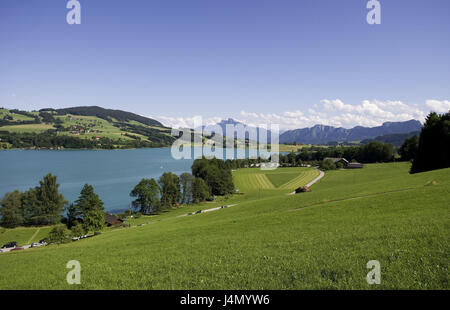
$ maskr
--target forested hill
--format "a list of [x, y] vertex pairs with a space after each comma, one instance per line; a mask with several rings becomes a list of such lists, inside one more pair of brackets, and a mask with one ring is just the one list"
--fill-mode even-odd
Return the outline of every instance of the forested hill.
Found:
[[101, 107], [95, 106], [83, 106], [79, 107], [75, 107], [59, 109], [41, 109], [40, 112], [53, 111], [60, 115], [73, 114], [71, 115], [95, 116], [108, 121], [113, 121], [113, 120], [121, 122], [133, 121], [133, 120], [138, 122], [149, 126], [164, 127], [164, 125], [157, 121], [153, 119], [141, 116], [133, 113], [120, 110], [106, 109]]
[[175, 139], [171, 134], [171, 128], [166, 127], [158, 121], [129, 112], [118, 110], [106, 109], [96, 106], [86, 106], [61, 109], [48, 108], [37, 111], [23, 111], [16, 109], [8, 109], [0, 108], [0, 149], [21, 148], [37, 148], [52, 149], [59, 148], [107, 149], [126, 148], [159, 147], [170, 146]]

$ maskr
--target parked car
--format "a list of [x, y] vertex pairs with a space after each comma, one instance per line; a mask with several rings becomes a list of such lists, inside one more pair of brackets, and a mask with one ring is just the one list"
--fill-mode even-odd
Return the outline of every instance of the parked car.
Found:
[[3, 251], [4, 250], [0, 249], [0, 253], [3, 253]]
[[43, 243], [35, 242], [36, 243], [32, 243], [30, 247], [31, 247], [31, 248], [44, 246], [44, 244]]
[[11, 251], [24, 250], [24, 248], [22, 247], [16, 247], [12, 249], [11, 250]]
[[2, 250], [4, 248], [10, 248], [17, 247], [17, 242], [10, 242], [5, 244], [2, 246]]
[[202, 213], [202, 210], [199, 210], [194, 213], [196, 214]]

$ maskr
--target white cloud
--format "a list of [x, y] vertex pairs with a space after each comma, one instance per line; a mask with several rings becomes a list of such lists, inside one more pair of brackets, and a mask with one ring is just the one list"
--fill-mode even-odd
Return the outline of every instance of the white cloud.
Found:
[[[338, 127], [351, 128], [355, 126], [363, 126], [370, 127], [382, 125], [385, 122], [391, 122], [404, 121], [415, 119], [423, 122], [431, 107], [435, 112], [447, 112], [450, 108], [450, 101], [427, 100], [426, 104], [418, 105], [409, 105], [401, 101], [362, 100], [360, 104], [353, 105], [344, 103], [341, 99], [322, 99], [319, 104], [315, 103], [305, 110], [286, 111], [278, 113], [261, 113], [243, 110], [238, 114], [239, 120], [235, 117], [231, 116], [234, 119], [243, 123], [253, 126], [276, 124], [283, 130], [310, 127], [318, 124]], [[177, 128], [182, 127], [188, 127], [193, 128], [195, 117], [168, 117], [160, 116], [155, 118], [168, 126]], [[204, 119], [204, 125], [210, 125], [218, 123], [223, 119], [227, 119], [230, 115], [224, 115], [220, 117], [212, 117]]]
[[440, 113], [445, 113], [449, 111], [450, 109], [450, 101], [446, 100], [442, 101], [436, 100], [431, 100], [431, 99], [426, 101], [426, 105], [432, 109], [434, 111]]
[[185, 117], [178, 117], [156, 116], [148, 116], [151, 118], [158, 120], [166, 126], [174, 128], [195, 128], [199, 127], [203, 125], [207, 126], [216, 124], [222, 120], [222, 118], [218, 117], [202, 118], [201, 116]]

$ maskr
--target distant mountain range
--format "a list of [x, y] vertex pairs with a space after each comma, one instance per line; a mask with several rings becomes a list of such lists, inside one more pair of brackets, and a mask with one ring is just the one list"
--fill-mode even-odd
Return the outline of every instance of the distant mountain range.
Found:
[[[395, 135], [405, 135], [406, 138], [419, 133], [423, 125], [417, 120], [411, 120], [402, 122], [384, 122], [381, 126], [373, 127], [367, 127], [359, 126], [349, 129], [346, 128], [321, 125], [316, 125], [312, 127], [299, 129], [289, 130], [282, 132], [279, 139], [279, 143], [291, 143], [295, 142], [301, 144], [326, 144], [330, 142], [351, 142], [356, 141], [360, 142], [364, 140], [382, 140], [382, 136], [394, 135], [396, 142], [403, 137]], [[231, 125], [244, 124], [229, 118], [216, 124], [221, 127], [226, 136], [226, 125], [231, 124]], [[260, 135], [267, 134], [270, 143], [270, 131], [259, 128]], [[248, 127], [252, 130], [257, 130], [257, 127]], [[248, 133], [245, 137], [248, 138]]]
[[[213, 126], [217, 126], [221, 127], [224, 136], [229, 137], [230, 135], [226, 130], [227, 125], [234, 125], [232, 126], [241, 125], [246, 126], [245, 138], [249, 140], [250, 134], [251, 132], [252, 136], [256, 135], [257, 139], [255, 140], [260, 140], [259, 137], [262, 136], [266, 136], [267, 138], [267, 142], [269, 142], [270, 144], [271, 138], [271, 134], [270, 130], [267, 130], [263, 128], [248, 126], [245, 124], [241, 122], [235, 120], [231, 118], [226, 119], [228, 120], [223, 120]], [[195, 128], [198, 130], [203, 129], [204, 132], [209, 132], [211, 128], [212, 127], [207, 127], [203, 126], [199, 128]], [[237, 138], [237, 134], [235, 132], [234, 134], [234, 138]]]
[[[145, 147], [149, 145], [162, 146], [170, 145], [176, 138], [170, 135], [170, 128], [165, 126], [156, 120], [138, 115], [133, 113], [119, 110], [106, 109], [96, 106], [84, 106], [60, 109], [49, 108], [30, 112], [16, 110], [0, 109], [0, 132], [23, 132], [22, 127], [16, 125], [27, 125], [28, 132], [35, 132], [54, 131], [64, 135], [82, 137], [90, 139], [100, 136], [104, 136], [114, 140], [122, 139], [122, 143], [135, 142]], [[397, 145], [407, 138], [413, 135], [418, 135], [422, 127], [421, 123], [416, 120], [400, 122], [386, 122], [376, 127], [365, 127], [359, 126], [349, 129], [338, 127], [318, 125], [308, 128], [281, 131], [279, 138], [279, 143], [320, 144], [327, 144], [331, 142], [366, 142], [372, 140], [391, 142]], [[271, 142], [270, 138], [271, 132], [266, 129], [250, 126], [246, 129], [255, 133], [251, 136], [247, 130], [245, 136], [246, 140], [256, 135], [259, 141], [261, 136], [267, 136], [267, 142]], [[231, 118], [229, 118], [216, 124], [222, 129], [224, 136], [231, 138], [236, 138], [236, 133], [226, 133], [226, 126], [244, 124]], [[70, 116], [87, 116], [94, 117], [94, 119], [74, 120], [69, 117]], [[194, 130], [209, 132], [208, 127], [201, 127]], [[100, 122], [107, 121], [106, 125]]]
[[361, 141], [362, 144], [366, 144], [372, 141], [378, 141], [380, 142], [393, 144], [394, 146], [399, 147], [402, 145], [405, 140], [414, 136], [420, 137], [420, 131], [414, 131], [409, 133], [395, 134], [389, 134], [376, 137], [372, 139], [366, 139]]
[[367, 127], [357, 126], [350, 129], [342, 128], [343, 127], [337, 128], [332, 126], [316, 125], [310, 128], [297, 129], [287, 131], [281, 134], [280, 139], [280, 143], [294, 143], [292, 142], [307, 144], [325, 144], [333, 141], [344, 142], [361, 141], [367, 139], [373, 139], [380, 136], [395, 134], [403, 134], [421, 130], [422, 124], [417, 120], [408, 120], [410, 121], [398, 122], [384, 122], [381, 126], [373, 127]]

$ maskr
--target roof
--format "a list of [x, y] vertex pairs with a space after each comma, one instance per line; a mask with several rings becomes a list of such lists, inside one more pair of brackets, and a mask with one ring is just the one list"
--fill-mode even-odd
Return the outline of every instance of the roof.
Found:
[[323, 159], [326, 160], [332, 160], [334, 164], [335, 163], [342, 161], [348, 164], [348, 161], [344, 158], [337, 158], [327, 157]]
[[116, 224], [120, 222], [122, 222], [122, 220], [115, 216], [111, 214], [106, 214], [105, 218], [105, 222], [109, 224]]
[[356, 162], [352, 162], [354, 163], [349, 163], [347, 166], [347, 168], [362, 168], [363, 166], [363, 164]]

